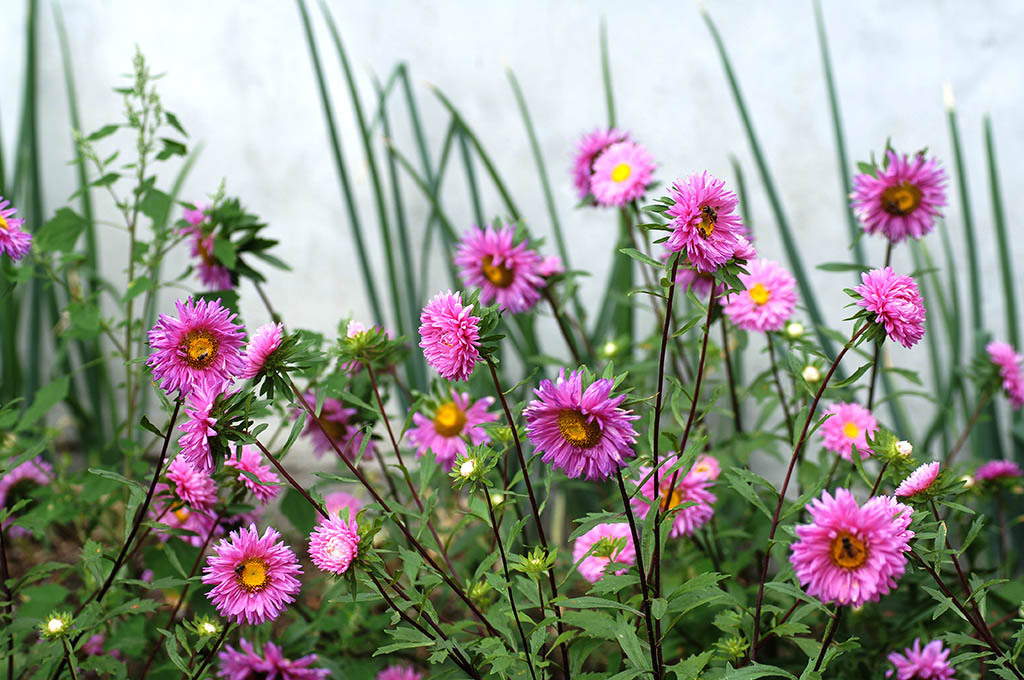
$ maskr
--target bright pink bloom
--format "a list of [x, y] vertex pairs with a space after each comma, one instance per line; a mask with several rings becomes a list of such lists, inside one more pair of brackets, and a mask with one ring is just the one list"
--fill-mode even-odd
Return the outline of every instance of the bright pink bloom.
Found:
[[612, 144], [598, 156], [593, 165], [593, 170], [590, 180], [590, 188], [597, 204], [605, 206], [623, 206], [643, 195], [651, 179], [655, 167], [653, 157], [641, 144], [628, 141]]
[[854, 289], [861, 297], [855, 304], [875, 313], [875, 322], [883, 325], [888, 336], [907, 348], [913, 347], [924, 335], [924, 323], [926, 313], [921, 295], [915, 282], [911, 276], [896, 274], [890, 266], [880, 270], [872, 270], [861, 274], [863, 283]]
[[591, 179], [594, 169], [594, 161], [603, 151], [613, 144], [629, 140], [629, 134], [614, 128], [610, 129], [597, 129], [584, 135], [578, 145], [573, 165], [573, 179], [580, 200], [585, 199], [591, 192]]
[[[663, 511], [675, 512], [669, 537], [692, 536], [695, 531], [709, 521], [714, 513], [713, 505], [718, 498], [709, 490], [720, 471], [718, 461], [710, 456], [702, 456], [688, 473], [681, 471], [669, 472], [678, 459], [674, 453], [668, 453], [660, 465], [657, 493], [654, 484], [653, 470], [649, 467], [641, 467], [638, 471], [639, 480], [644, 480], [641, 490], [642, 497], [634, 496], [631, 501], [634, 512], [639, 518], [645, 518], [652, 509], [653, 503], [660, 502]], [[670, 485], [672, 490], [670, 499], [669, 494]]]
[[675, 202], [665, 213], [673, 219], [672, 225], [674, 230], [666, 244], [671, 251], [677, 252], [685, 249], [687, 257], [699, 273], [709, 273], [736, 256], [737, 250], [743, 245], [739, 239], [745, 233], [740, 218], [735, 212], [738, 202], [737, 194], [726, 190], [724, 181], [715, 178], [706, 172], [693, 174], [684, 181], [676, 181], [670, 189], [670, 195]]
[[170, 463], [166, 475], [169, 480], [175, 484], [174, 493], [195, 510], [209, 510], [217, 502], [217, 493], [216, 484], [208, 473], [197, 470], [182, 456], [178, 456]]
[[178, 318], [161, 313], [157, 323], [149, 332], [149, 340], [152, 352], [147, 360], [154, 378], [170, 397], [176, 390], [185, 396], [200, 383], [212, 382], [220, 384], [237, 375], [244, 367], [241, 352], [244, 335], [243, 326], [233, 323], [236, 315], [216, 301], [202, 300], [194, 301], [190, 296], [186, 301], [176, 300]]
[[877, 168], [877, 176], [867, 173], [858, 174], [854, 179], [854, 191], [851, 195], [851, 204], [863, 226], [864, 231], [870, 234], [882, 232], [891, 243], [898, 243], [909, 237], [920, 238], [932, 230], [937, 217], [941, 216], [940, 208], [946, 205], [944, 187], [947, 177], [935, 159], [926, 159], [923, 154], [915, 155], [912, 161], [907, 155], [899, 156], [892, 150], [888, 150], [888, 168]]
[[1016, 462], [1007, 460], [994, 460], [981, 465], [977, 470], [975, 474], [975, 479], [979, 481], [1015, 478], [1022, 476], [1022, 471], [1020, 466]]
[[833, 498], [827, 490], [807, 506], [812, 523], [795, 527], [798, 540], [791, 545], [791, 560], [799, 580], [809, 595], [817, 597], [823, 602], [859, 606], [869, 601], [876, 601], [891, 590], [905, 571], [908, 542], [915, 534], [906, 528], [913, 510], [886, 497], [873, 497], [860, 508], [848, 489], [839, 488]]
[[392, 665], [379, 672], [376, 677], [376, 680], [422, 680], [423, 674], [416, 671], [410, 666], [404, 666]]
[[197, 229], [207, 218], [207, 210], [211, 207], [204, 203], [198, 202], [194, 202], [194, 209], [187, 207], [183, 209], [183, 217], [189, 224], [189, 226], [181, 229], [180, 233], [189, 234], [193, 234], [202, 233]]
[[454, 261], [459, 268], [459, 275], [465, 285], [481, 288], [480, 301], [486, 305], [495, 299], [501, 309], [514, 313], [524, 312], [532, 308], [541, 297], [540, 290], [546, 285], [539, 272], [542, 257], [535, 251], [528, 248], [527, 242], [514, 243], [514, 227], [507, 224], [497, 229], [491, 226], [484, 229], [475, 226], [466, 232], [459, 245]]
[[460, 292], [447, 291], [436, 295], [423, 309], [420, 316], [421, 324], [419, 331], [421, 338], [420, 346], [429, 365], [442, 377], [448, 380], [468, 380], [479, 358], [479, 318], [471, 315], [473, 306], [463, 306]]
[[31, 247], [32, 235], [22, 230], [24, 219], [13, 217], [18, 209], [9, 206], [11, 202], [0, 196], [0, 255], [7, 254], [15, 263], [27, 254]]
[[122, 655], [118, 649], [112, 649], [109, 653], [104, 650], [105, 637], [101, 632], [93, 635], [82, 645], [81, 649], [86, 655], [93, 656], [98, 656], [108, 654], [114, 658], [121, 659]]
[[1024, 408], [1024, 373], [1021, 365], [1024, 360], [1024, 356], [1016, 352], [1012, 346], [1003, 342], [991, 342], [985, 347], [992, 362], [998, 367], [1003, 387], [1009, 397], [1012, 406], [1016, 409]]
[[769, 260], [757, 259], [747, 263], [748, 274], [739, 274], [739, 279], [745, 285], [746, 290], [728, 296], [723, 311], [736, 326], [742, 329], [761, 332], [781, 330], [790, 316], [796, 304], [797, 298], [795, 290], [796, 282], [792, 275], [775, 262]]
[[440, 405], [431, 419], [418, 412], [413, 415], [413, 421], [416, 426], [407, 432], [410, 443], [416, 447], [418, 457], [432, 450], [438, 464], [442, 466], [446, 471], [451, 469], [457, 457], [466, 453], [467, 447], [466, 437], [474, 446], [486, 443], [491, 440], [480, 424], [495, 421], [498, 415], [487, 412], [494, 400], [490, 396], [470, 404], [469, 394], [451, 391], [451, 400]]
[[[375, 451], [375, 445], [372, 439], [366, 438], [358, 425], [351, 422], [352, 417], [357, 414], [356, 408], [346, 408], [339, 400], [328, 397], [323, 400], [319, 419], [323, 430], [312, 417], [308, 417], [302, 433], [311, 439], [313, 444], [313, 453], [319, 458], [326, 452], [333, 450], [332, 440], [349, 460], [356, 461], [359, 457], [365, 438], [366, 446], [363, 456], [364, 460], [373, 460]], [[316, 395], [312, 392], [306, 392], [305, 402], [313, 409], [316, 403]], [[298, 409], [293, 416], [297, 418], [303, 411]]]
[[[280, 479], [270, 466], [262, 464], [262, 454], [250, 446], [241, 446], [239, 450], [231, 452], [225, 462], [225, 466], [239, 470], [238, 480], [246, 486], [261, 503], [266, 504], [278, 495]], [[266, 484], [260, 484], [241, 472], [248, 472]]]
[[558, 255], [550, 255], [543, 258], [537, 270], [538, 275], [547, 278], [559, 274], [564, 273], [565, 269], [564, 264]]
[[[54, 480], [53, 467], [39, 456], [33, 459], [27, 460], [0, 476], [0, 507], [10, 508], [15, 503], [25, 497], [35, 488], [49, 485]], [[31, 531], [21, 527], [11, 525], [13, 518], [9, 517], [3, 524], [2, 529], [10, 532], [11, 537], [19, 537], [31, 535]], [[19, 512], [25, 512], [24, 508]]]
[[246, 622], [253, 625], [276, 619], [289, 603], [294, 601], [301, 583], [294, 577], [302, 572], [301, 566], [290, 548], [281, 541], [278, 531], [268, 527], [261, 538], [254, 524], [248, 528], [234, 531], [214, 547], [216, 554], [208, 557], [202, 580], [206, 584], [215, 586], [207, 595], [221, 616], [237, 623]]
[[320, 570], [338, 574], [345, 573], [358, 554], [359, 537], [357, 524], [353, 516], [346, 520], [332, 516], [320, 521], [309, 537], [308, 552], [313, 562]]
[[228, 268], [221, 264], [214, 253], [214, 233], [204, 236], [198, 235], [193, 238], [191, 245], [191, 255], [199, 260], [197, 268], [200, 281], [209, 291], [229, 290], [235, 287], [231, 272]]
[[[596, 526], [577, 538], [574, 543], [573, 554], [574, 563], [578, 563], [577, 569], [584, 578], [593, 584], [603, 578], [605, 570], [611, 562], [630, 565], [635, 564], [636, 555], [630, 529], [628, 523], [605, 523]], [[615, 571], [616, 575], [626, 574], [628, 567]], [[585, 558], [584, 557], [593, 547], [594, 553]]]
[[862, 460], [873, 454], [867, 443], [867, 435], [874, 436], [878, 427], [877, 422], [869, 410], [856, 403], [836, 403], [824, 413], [827, 418], [821, 426], [824, 448], [838, 454], [848, 461], [852, 461], [851, 447], [855, 447], [859, 453]]
[[348, 508], [348, 518], [355, 518], [357, 513], [364, 505], [363, 501], [347, 492], [337, 491], [325, 495], [324, 504], [325, 508], [329, 515], [334, 516], [345, 517], [344, 510]]
[[293, 661], [285, 658], [280, 647], [271, 642], [265, 644], [263, 650], [265, 658], [256, 653], [254, 646], [242, 637], [240, 642], [241, 652], [228, 645], [218, 654], [220, 665], [217, 676], [229, 680], [255, 680], [260, 677], [272, 680], [320, 680], [328, 677], [330, 673], [327, 669], [309, 668], [317, 659], [317, 654], [311, 654]]
[[[222, 535], [223, 530], [217, 526], [209, 508], [192, 507], [185, 498], [177, 493], [178, 485], [173, 488], [160, 481], [156, 486], [154, 499], [149, 512], [151, 517], [157, 522], [173, 529], [178, 529], [191, 532], [186, 534], [177, 534], [173, 536], [195, 547], [203, 546], [211, 532]], [[172, 537], [164, 528], [153, 529], [163, 542]]]
[[185, 433], [178, 438], [182, 458], [201, 472], [209, 472], [214, 466], [209, 438], [217, 436], [216, 424], [217, 420], [212, 414], [216, 400], [224, 391], [221, 383], [198, 383], [189, 394], [185, 408], [187, 420], [177, 428]]
[[536, 450], [543, 454], [542, 461], [564, 471], [571, 478], [583, 476], [588, 480], [605, 479], [634, 455], [632, 448], [638, 435], [630, 422], [640, 417], [631, 411], [620, 407], [626, 396], [611, 397], [613, 380], [599, 378], [583, 391], [581, 371], [574, 371], [566, 378], [564, 368], [556, 381], [542, 380], [534, 391], [538, 398], [530, 402], [524, 411], [527, 433]]
[[239, 374], [240, 379], [251, 379], [255, 377], [264, 369], [267, 359], [281, 344], [283, 340], [283, 325], [279, 323], [275, 324], [271, 323], [259, 327], [249, 341], [244, 356], [244, 365]]
[[[895, 667], [897, 680], [952, 680], [955, 671], [949, 662], [950, 650], [944, 648], [940, 640], [935, 640], [929, 643], [922, 649], [919, 639], [915, 639], [913, 647], [904, 649], [904, 655], [897, 652], [889, 654], [888, 659]], [[886, 678], [891, 677], [893, 673], [891, 669], [886, 671]]]
[[940, 469], [940, 462], [932, 462], [921, 465], [916, 469], [904, 480], [900, 484], [895, 490], [894, 495], [900, 497], [911, 497], [921, 493], [928, 489], [938, 476]]

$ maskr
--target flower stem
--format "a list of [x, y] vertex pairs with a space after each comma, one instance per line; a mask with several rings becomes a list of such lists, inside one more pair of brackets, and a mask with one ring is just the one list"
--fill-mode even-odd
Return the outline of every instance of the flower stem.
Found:
[[[875, 344], [873, 359], [873, 363], [870, 380], [867, 404], [867, 408], [870, 412], [873, 407], [875, 391], [879, 366], [882, 345], [884, 340], [880, 339]], [[884, 268], [890, 266], [894, 245], [892, 241], [889, 241], [886, 251]]]
[[776, 357], [774, 349], [774, 343], [772, 337], [772, 332], [766, 334], [770, 363], [773, 379], [777, 389], [780, 404], [783, 411], [786, 426], [789, 438], [788, 441], [792, 443], [794, 435], [794, 426], [781, 381], [779, 377]]
[[583, 363], [573, 338], [572, 332], [568, 325], [559, 305], [550, 290], [550, 286], [545, 286], [542, 290], [542, 294], [548, 302], [557, 323], [558, 327], [577, 366]]
[[66, 636], [62, 636], [61, 639], [64, 652], [64, 659], [68, 666], [72, 680], [79, 680], [75, 669], [75, 664], [72, 659], [71, 651], [68, 645], [68, 641]]
[[969, 420], [964, 430], [953, 446], [947, 454], [943, 462], [943, 467], [949, 467], [955, 457], [963, 447], [975, 425], [976, 425], [985, 407], [991, 399], [994, 393], [994, 389], [988, 389], [981, 397], [975, 410]]
[[[197, 679], [201, 678], [205, 669], [222, 645], [229, 631], [235, 627], [234, 624], [228, 624], [223, 627], [222, 632], [204, 658], [195, 674], [190, 677]], [[189, 671], [182, 675], [183, 680], [188, 680], [190, 676]]]
[[732, 408], [733, 412], [735, 432], [739, 434], [743, 432], [741, 417], [740, 406], [738, 398], [736, 385], [734, 379], [730, 354], [725, 315], [720, 320], [724, 363], [726, 371]]
[[819, 654], [814, 667], [814, 672], [818, 672], [820, 668], [829, 646], [834, 638], [841, 619], [844, 608], [842, 605], [837, 605], [835, 612], [831, 619], [826, 636], [823, 640]]
[[303, 496], [318, 513], [325, 519], [329, 516], [325, 508], [311, 497], [307, 491], [291, 476], [283, 466], [259, 440], [253, 437], [253, 440], [256, 446], [298, 493]]

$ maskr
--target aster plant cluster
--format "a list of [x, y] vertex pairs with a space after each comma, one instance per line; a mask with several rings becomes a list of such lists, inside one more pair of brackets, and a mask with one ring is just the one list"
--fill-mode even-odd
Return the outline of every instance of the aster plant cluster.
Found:
[[[41, 225], [0, 197], [0, 273], [7, 293], [45, 282], [59, 291], [52, 381], [4, 368], [0, 419], [0, 664], [13, 677], [364, 679], [815, 678], [1024, 678], [1021, 448], [1024, 364], [1015, 330], [961, 339], [956, 290], [929, 252], [949, 206], [947, 159], [885, 145], [881, 162], [860, 163], [842, 199], [855, 234], [837, 235], [813, 287], [794, 243], [781, 252], [750, 228], [750, 191], [707, 158], [680, 169], [657, 160], [665, 145], [610, 122], [563, 144], [576, 206], [559, 206], [550, 189], [551, 239], [540, 216], [520, 212], [492, 159], [453, 102], [436, 93], [452, 120], [447, 141], [463, 149], [474, 215], [452, 209], [439, 170], [420, 175], [389, 130], [388, 94], [409, 75], [396, 69], [370, 125], [355, 104], [365, 139], [385, 133], [396, 209], [392, 224], [372, 143], [365, 146], [388, 269], [388, 290], [378, 296], [370, 258], [360, 259], [370, 311], [352, 318], [352, 291], [331, 291], [322, 304], [327, 332], [294, 327], [287, 301], [254, 266], [259, 260], [285, 272], [277, 244], [296, 226], [268, 224], [222, 190], [186, 201], [159, 181], [161, 164], [188, 154], [186, 130], [162, 103], [141, 54], [123, 95], [127, 119], [77, 138], [88, 195], [105, 196], [123, 219], [129, 254], [126, 285], [102, 282], [84, 241], [91, 218], [67, 207]], [[396, 175], [402, 169], [431, 201], [426, 246], [416, 254]], [[599, 307], [583, 304], [594, 268], [568, 246], [581, 238], [606, 243], [614, 259]], [[583, 211], [587, 233], [563, 234], [558, 207]], [[476, 158], [494, 183], [499, 204], [477, 189]], [[136, 157], [118, 165], [113, 135], [128, 136]], [[356, 250], [364, 252], [357, 205], [349, 204]], [[926, 352], [935, 375], [910, 370]], [[183, 271], [169, 271], [172, 251], [181, 256]], [[338, 174], [351, 194], [340, 149]]]

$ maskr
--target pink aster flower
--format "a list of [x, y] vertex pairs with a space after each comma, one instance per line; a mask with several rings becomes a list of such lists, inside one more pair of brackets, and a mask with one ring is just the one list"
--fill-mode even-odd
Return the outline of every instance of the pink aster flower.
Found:
[[894, 495], [900, 497], [911, 497], [919, 494], [927, 490], [937, 477], [940, 470], [940, 462], [932, 462], [921, 465], [916, 469], [904, 480], [900, 484], [895, 490]]
[[855, 304], [875, 313], [875, 322], [883, 325], [888, 336], [907, 348], [913, 347], [923, 336], [926, 311], [916, 283], [911, 276], [896, 274], [890, 266], [885, 268], [862, 273], [862, 284], [853, 289], [862, 297]]
[[214, 252], [214, 234], [205, 235], [197, 234], [193, 239], [191, 245], [191, 253], [193, 257], [198, 258], [198, 264], [197, 269], [200, 281], [207, 289], [212, 291], [233, 289], [235, 285], [232, 276], [231, 271], [218, 260]]
[[573, 165], [573, 179], [580, 200], [584, 199], [591, 193], [591, 179], [594, 169], [594, 161], [603, 151], [613, 144], [629, 140], [629, 134], [614, 128], [608, 129], [599, 128], [584, 135], [578, 145]]
[[530, 402], [524, 411], [527, 433], [536, 450], [542, 453], [542, 461], [551, 464], [573, 478], [583, 476], [588, 480], [605, 479], [634, 455], [632, 448], [638, 435], [630, 422], [640, 417], [631, 411], [620, 408], [625, 396], [611, 397], [613, 380], [599, 378], [583, 391], [582, 371], [573, 371], [567, 379], [563, 368], [556, 382], [544, 379], [534, 391], [538, 398]]
[[[323, 429], [311, 418], [307, 418], [303, 433], [311, 439], [313, 444], [313, 453], [319, 458], [326, 452], [333, 450], [332, 440], [349, 460], [356, 461], [359, 457], [365, 437], [362, 430], [350, 420], [358, 411], [354, 408], [346, 408], [339, 400], [328, 397], [323, 400], [319, 419]], [[375, 445], [372, 439], [366, 439], [366, 448], [362, 458], [366, 460], [373, 460], [375, 452]], [[306, 403], [312, 408], [317, 401], [314, 392], [307, 392], [305, 396]], [[297, 410], [293, 417], [298, 417], [303, 411]]]
[[597, 204], [605, 206], [622, 206], [642, 196], [651, 180], [654, 168], [653, 156], [640, 144], [629, 141], [623, 141], [611, 145], [600, 154], [594, 162], [590, 182], [590, 188]]
[[552, 277], [558, 274], [564, 273], [565, 269], [564, 264], [558, 255], [550, 255], [543, 258], [537, 269], [537, 273], [544, 278]]
[[379, 672], [376, 677], [376, 680], [422, 680], [423, 674], [414, 670], [411, 666], [406, 666], [392, 665]]
[[0, 255], [7, 254], [15, 263], [27, 254], [31, 247], [32, 235], [22, 230], [24, 219], [13, 217], [18, 209], [10, 207], [10, 201], [0, 196]]
[[851, 203], [865, 231], [870, 234], [882, 232], [891, 243], [899, 243], [909, 236], [918, 239], [932, 231], [935, 219], [941, 215], [940, 208], [946, 205], [944, 187], [947, 175], [934, 158], [928, 159], [922, 154], [915, 155], [912, 160], [907, 155], [899, 156], [892, 150], [888, 150], [888, 168], [877, 168], [877, 176], [865, 172], [855, 177]]
[[[28, 496], [35, 488], [47, 486], [52, 482], [54, 478], [52, 466], [40, 457], [35, 457], [5, 472], [0, 478], [0, 507], [10, 508], [18, 501]], [[21, 537], [31, 535], [31, 531], [21, 527], [11, 525], [13, 518], [9, 518], [3, 523], [2, 530], [9, 530], [11, 537]], [[19, 512], [23, 512], [27, 509], [23, 507]]]
[[[635, 496], [630, 500], [634, 513], [644, 519], [652, 509], [652, 505], [659, 499], [663, 511], [676, 509], [669, 537], [691, 536], [713, 516], [713, 505], [718, 498], [708, 490], [721, 470], [717, 460], [710, 456], [702, 456], [689, 472], [669, 472], [678, 459], [674, 453], [668, 453], [660, 467], [657, 493], [654, 486], [653, 468], [641, 467], [638, 472], [639, 480], [644, 480], [641, 489], [642, 498]], [[670, 486], [672, 490], [669, 499]]]
[[240, 643], [241, 650], [236, 650], [229, 644], [218, 655], [220, 666], [217, 676], [229, 680], [254, 680], [258, 678], [266, 678], [270, 680], [318, 680], [328, 677], [329, 671], [325, 669], [312, 668], [308, 667], [317, 660], [317, 654], [311, 654], [293, 661], [285, 658], [280, 647], [271, 642], [265, 644], [263, 650], [264, 658], [255, 651], [254, 646], [242, 637]]
[[295, 597], [301, 586], [295, 576], [303, 572], [294, 552], [280, 540], [280, 534], [269, 526], [260, 537], [255, 525], [248, 527], [230, 533], [229, 538], [221, 541], [213, 548], [216, 554], [208, 557], [202, 580], [204, 584], [214, 586], [207, 595], [221, 616], [237, 623], [245, 622], [254, 625], [275, 619]]
[[975, 474], [975, 479], [979, 481], [1015, 478], [1022, 476], [1022, 471], [1020, 466], [1016, 462], [1007, 460], [994, 460], [981, 465], [977, 470]]
[[[915, 639], [913, 647], [904, 649], [904, 655], [897, 652], [889, 654], [888, 659], [895, 667], [896, 676], [897, 680], [952, 680], [955, 671], [949, 662], [950, 649], [944, 649], [941, 640], [935, 640], [929, 643], [922, 649], [919, 639]], [[893, 673], [891, 669], [886, 671], [886, 678], [891, 677]]]
[[[573, 550], [573, 558], [581, 575], [590, 582], [594, 583], [603, 578], [605, 570], [611, 562], [630, 565], [635, 564], [636, 553], [629, 526], [625, 523], [604, 523], [596, 526], [576, 539]], [[626, 574], [628, 567], [615, 571], [616, 575]], [[583, 558], [592, 548], [594, 553]]]
[[182, 458], [201, 472], [208, 472], [213, 469], [214, 463], [209, 439], [217, 435], [216, 425], [217, 421], [212, 415], [216, 400], [224, 391], [222, 383], [205, 383], [201, 382], [193, 387], [188, 396], [185, 411], [188, 419], [177, 428], [185, 432], [178, 439]]
[[271, 323], [260, 326], [249, 340], [244, 357], [244, 365], [239, 374], [240, 379], [251, 379], [255, 377], [264, 369], [267, 359], [281, 344], [283, 340], [283, 325], [279, 323], [275, 324]]
[[876, 420], [869, 410], [856, 403], [836, 403], [824, 413], [827, 418], [821, 426], [824, 448], [838, 454], [848, 461], [852, 461], [851, 447], [855, 447], [859, 453], [862, 460], [868, 457], [873, 453], [867, 444], [867, 435], [874, 436], [878, 426]]
[[[238, 480], [246, 486], [261, 503], [266, 504], [278, 495], [280, 488], [278, 484], [280, 479], [270, 466], [262, 464], [262, 454], [250, 446], [242, 446], [237, 451], [232, 451], [225, 462], [225, 466], [239, 470]], [[262, 484], [257, 482], [241, 472], [247, 472], [255, 476]]]
[[209, 473], [198, 471], [182, 456], [174, 459], [168, 467], [166, 475], [169, 481], [174, 482], [174, 491], [177, 496], [190, 506], [198, 510], [207, 510], [213, 507], [217, 500], [217, 492], [216, 485]]
[[744, 330], [764, 332], [781, 330], [792, 313], [797, 301], [795, 289], [796, 282], [792, 275], [775, 262], [763, 259], [756, 259], [747, 264], [748, 274], [739, 274], [739, 279], [745, 286], [746, 290], [729, 295], [725, 303], [724, 312], [735, 325]]
[[178, 318], [161, 313], [158, 323], [149, 332], [149, 340], [152, 351], [146, 363], [151, 367], [154, 378], [169, 396], [176, 391], [187, 394], [200, 383], [210, 382], [223, 383], [239, 373], [244, 364], [241, 354], [244, 332], [240, 325], [233, 323], [236, 315], [216, 301], [202, 300], [194, 301], [190, 296], [186, 301], [176, 300]]
[[329, 515], [334, 516], [344, 517], [344, 510], [348, 508], [348, 518], [355, 518], [356, 514], [364, 505], [363, 501], [347, 492], [337, 491], [325, 495], [324, 502], [325, 508]]
[[417, 412], [413, 416], [414, 427], [407, 432], [410, 443], [416, 447], [418, 458], [431, 450], [438, 464], [442, 466], [446, 471], [451, 469], [457, 456], [465, 455], [467, 448], [467, 437], [471, 445], [479, 445], [489, 442], [490, 438], [481, 426], [482, 423], [493, 422], [498, 416], [487, 411], [494, 400], [491, 396], [471, 403], [468, 394], [451, 391], [451, 400], [440, 405], [431, 419]]
[[201, 202], [196, 202], [192, 204], [194, 208], [184, 207], [182, 214], [183, 218], [188, 222], [189, 226], [180, 230], [180, 233], [189, 234], [201, 233], [197, 228], [207, 220], [207, 211], [210, 206]]
[[[182, 530], [190, 533], [174, 534], [174, 537], [196, 547], [201, 547], [212, 533], [222, 534], [223, 530], [215, 525], [215, 520], [208, 509], [193, 507], [181, 496], [177, 492], [177, 485], [173, 488], [160, 481], [156, 486], [154, 499], [149, 512], [153, 520], [172, 529]], [[162, 528], [153, 529], [165, 543], [172, 535]]]
[[986, 350], [992, 362], [998, 367], [1003, 387], [1009, 397], [1012, 406], [1016, 409], [1024, 408], [1024, 373], [1021, 365], [1024, 360], [1024, 356], [1016, 352], [1012, 346], [1003, 342], [992, 342], [986, 345]]
[[798, 540], [791, 545], [791, 560], [799, 580], [808, 594], [819, 598], [822, 602], [858, 606], [870, 601], [876, 601], [891, 590], [905, 571], [908, 542], [915, 534], [906, 528], [913, 511], [909, 508], [884, 497], [875, 497], [860, 507], [848, 489], [839, 488], [833, 498], [826, 489], [820, 499], [814, 499], [807, 507], [812, 523], [795, 527]]
[[[93, 635], [82, 645], [81, 649], [87, 656], [100, 656], [108, 653], [104, 649], [105, 637], [101, 632]], [[109, 655], [117, 659], [121, 659], [122, 655], [118, 649], [111, 649]]]
[[693, 174], [684, 181], [676, 181], [670, 189], [670, 195], [675, 202], [665, 213], [673, 218], [673, 231], [666, 244], [673, 253], [685, 249], [688, 259], [700, 273], [710, 273], [734, 257], [742, 244], [739, 239], [744, 231], [740, 218], [735, 212], [738, 202], [737, 194], [726, 190], [724, 181], [715, 178], [706, 172]]
[[540, 290], [546, 285], [538, 270], [543, 259], [536, 251], [529, 249], [526, 242], [514, 243], [514, 228], [507, 224], [497, 229], [491, 226], [484, 229], [474, 226], [463, 236], [454, 259], [455, 264], [459, 267], [459, 275], [465, 285], [481, 288], [480, 301], [486, 305], [495, 299], [501, 309], [514, 313], [524, 312], [532, 308], [541, 297]]
[[460, 292], [447, 291], [436, 295], [423, 309], [420, 316], [421, 324], [419, 332], [422, 339], [419, 345], [423, 349], [426, 360], [443, 378], [450, 380], [467, 380], [472, 373], [479, 356], [479, 318], [471, 315], [473, 306], [463, 306]]
[[333, 516], [326, 519], [322, 519], [310, 535], [308, 551], [313, 562], [320, 570], [337, 574], [345, 573], [358, 554], [359, 537], [357, 524], [354, 519], [344, 520], [339, 517]]

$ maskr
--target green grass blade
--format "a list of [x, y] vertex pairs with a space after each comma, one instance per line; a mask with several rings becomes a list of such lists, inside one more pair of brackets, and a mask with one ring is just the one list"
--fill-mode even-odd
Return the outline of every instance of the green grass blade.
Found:
[[600, 27], [600, 49], [603, 87], [605, 95], [608, 120], [608, 126], [612, 129], [616, 124], [616, 118], [614, 98], [612, 84], [610, 63], [607, 34], [607, 25], [605, 17], [602, 17]]
[[434, 180], [428, 185], [425, 179], [422, 185], [427, 186], [429, 193], [428, 199], [431, 203], [431, 212], [427, 222], [420, 262], [420, 290], [424, 291], [425, 297], [434, 293], [427, 290], [428, 283], [427, 279], [433, 235], [435, 231], [440, 231], [441, 235], [440, 239], [444, 250], [442, 258], [445, 262], [449, 273], [450, 284], [452, 288], [459, 288], [459, 283], [452, 258], [454, 251], [454, 243], [448, 231], [436, 228], [441, 222], [433, 205], [440, 205], [439, 192], [445, 176], [448, 162], [457, 132], [458, 126], [455, 121], [451, 119], [446, 132], [436, 172], [431, 169], [429, 174]]
[[472, 207], [475, 222], [478, 227], [483, 228], [487, 225], [488, 221], [484, 214], [479, 193], [479, 189], [476, 178], [473, 163], [465, 130], [460, 126], [458, 130], [457, 138], [467, 184], [467, 188]]
[[[939, 325], [933, 315], [925, 319], [925, 339], [927, 343], [929, 362], [932, 372], [932, 376], [935, 384], [934, 389], [935, 394], [946, 394], [946, 388], [942, 375], [942, 361], [938, 345]], [[918, 278], [918, 283], [922, 297], [927, 300], [941, 299], [942, 295], [934, 294], [931, 286], [935, 279], [926, 275]], [[920, 271], [926, 269], [925, 261], [918, 242], [912, 240], [909, 247], [915, 270]], [[940, 412], [937, 418], [944, 420], [943, 412], [946, 401], [939, 401]], [[948, 437], [944, 437], [943, 444], [943, 451], [948, 450]], [[922, 447], [922, 452], [929, 451], [925, 442]], [[926, 443], [931, 434], [931, 427], [926, 434]], [[940, 308], [945, 311], [946, 304], [940, 302]], [[946, 428], [941, 428], [942, 434], [946, 435]]]
[[739, 199], [741, 216], [743, 224], [748, 230], [752, 237], [754, 233], [752, 219], [752, 213], [749, 204], [746, 181], [741, 167], [737, 158], [730, 155], [730, 161], [736, 180], [737, 194]]
[[999, 254], [1008, 336], [1015, 348], [1020, 348], [1015, 283], [1010, 247], [999, 179], [994, 140], [990, 116], [985, 115], [984, 120], [984, 130], [991, 197], [994, 223], [997, 237], [997, 249]]

